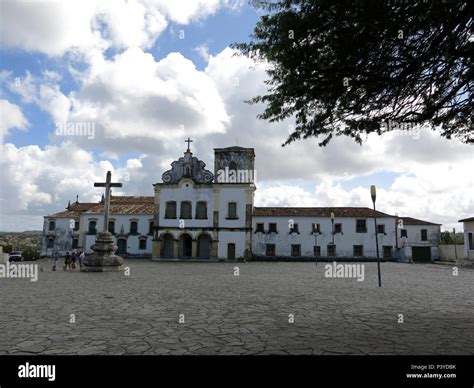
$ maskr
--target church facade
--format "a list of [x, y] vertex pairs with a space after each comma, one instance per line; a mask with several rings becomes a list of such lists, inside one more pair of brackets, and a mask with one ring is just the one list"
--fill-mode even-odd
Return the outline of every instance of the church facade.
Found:
[[[405, 226], [402, 218], [376, 211], [378, 225], [376, 231], [373, 218], [374, 210], [363, 207], [254, 207], [255, 179], [255, 154], [253, 148], [231, 147], [214, 149], [214, 171], [207, 170], [205, 163], [193, 155], [189, 146], [183, 156], [172, 163], [171, 168], [162, 174], [161, 181], [153, 185], [154, 196], [112, 196], [110, 202], [110, 216], [108, 229], [113, 235], [118, 248], [117, 254], [133, 257], [150, 257], [155, 260], [184, 259], [234, 260], [256, 258], [272, 260], [281, 258], [290, 259], [324, 257], [363, 259], [376, 257], [376, 232], [378, 239], [380, 257], [389, 260], [396, 258], [412, 259], [415, 251], [426, 260], [435, 260], [439, 257], [438, 248], [440, 225], [410, 218], [409, 226]], [[81, 203], [77, 200], [64, 211], [44, 217], [42, 255], [48, 256], [57, 251], [63, 254], [67, 251], [82, 250], [91, 254], [97, 231], [102, 230], [104, 199], [97, 203]], [[423, 250], [411, 248], [421, 246]]]

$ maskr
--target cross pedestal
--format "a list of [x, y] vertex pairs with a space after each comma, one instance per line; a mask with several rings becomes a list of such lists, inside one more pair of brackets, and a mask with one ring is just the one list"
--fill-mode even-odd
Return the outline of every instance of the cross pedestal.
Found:
[[110, 187], [121, 187], [122, 183], [111, 183], [111, 172], [108, 170], [106, 182], [98, 183], [93, 184], [96, 187], [105, 187], [106, 189], [104, 205], [104, 222], [103, 231], [99, 233], [96, 239], [95, 244], [91, 247], [94, 252], [93, 254], [85, 258], [81, 272], [99, 272], [122, 271], [124, 262], [123, 258], [114, 254], [118, 248], [114, 242], [112, 234], [108, 230], [110, 206]]

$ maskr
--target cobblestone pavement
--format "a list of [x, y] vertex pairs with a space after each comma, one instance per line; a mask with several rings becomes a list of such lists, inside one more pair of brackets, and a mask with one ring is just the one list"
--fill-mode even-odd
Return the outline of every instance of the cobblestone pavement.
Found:
[[[431, 264], [420, 265], [381, 263], [383, 287], [378, 289], [376, 263], [365, 263], [365, 281], [359, 283], [356, 279], [324, 278], [324, 263], [261, 263], [165, 263], [129, 260], [130, 276], [119, 273], [52, 272], [50, 262], [39, 262], [44, 268], [36, 283], [26, 279], [0, 279], [1, 310], [0, 315], [0, 354], [297, 354], [474, 354], [474, 271], [460, 269], [459, 276], [453, 276], [451, 267]], [[239, 267], [240, 275], [234, 276], [234, 267]], [[75, 314], [75, 323], [70, 323], [71, 314]], [[184, 323], [179, 323], [180, 314], [184, 314]], [[290, 314], [294, 314], [294, 323], [289, 323]], [[403, 314], [403, 323], [399, 323], [399, 314]]]

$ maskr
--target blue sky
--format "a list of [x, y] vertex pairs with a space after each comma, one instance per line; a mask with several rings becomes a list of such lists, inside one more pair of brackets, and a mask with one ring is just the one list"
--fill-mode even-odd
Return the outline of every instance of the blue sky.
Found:
[[[0, 133], [1, 137], [0, 172], [3, 185], [0, 192], [1, 230], [42, 229], [42, 214], [53, 214], [78, 194], [85, 202], [101, 197], [93, 185], [110, 168], [118, 179], [127, 179], [121, 194], [152, 195], [152, 184], [158, 181], [171, 162], [181, 156], [188, 136], [194, 139], [192, 151], [212, 167], [213, 147], [239, 145], [255, 148], [258, 179], [256, 206], [371, 206], [369, 188], [373, 183], [379, 188], [378, 205], [382, 211], [415, 217], [460, 228], [456, 220], [474, 215], [473, 182], [467, 171], [472, 171], [474, 158], [472, 147], [443, 139], [429, 129], [410, 136], [395, 132], [384, 137], [370, 136], [361, 147], [348, 138], [336, 138], [325, 148], [318, 147], [318, 139], [309, 139], [281, 148], [293, 124], [293, 117], [277, 124], [255, 119], [264, 106], [249, 106], [244, 100], [266, 92], [266, 64], [235, 56], [230, 44], [247, 40], [261, 15], [244, 0], [198, 0], [180, 3], [163, 0], [71, 0], [62, 2], [2, 2], [3, 23], [0, 27]], [[92, 140], [80, 135], [56, 136], [56, 124], [65, 123], [93, 123], [95, 132]], [[21, 86], [14, 86], [17, 76]]]

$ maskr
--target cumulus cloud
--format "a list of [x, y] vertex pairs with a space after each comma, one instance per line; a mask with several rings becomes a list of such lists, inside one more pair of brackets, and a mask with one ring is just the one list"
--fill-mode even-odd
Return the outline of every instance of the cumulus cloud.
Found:
[[76, 0], [54, 1], [19, 1], [7, 0], [1, 2], [2, 22], [0, 26], [0, 44], [34, 52], [41, 52], [51, 56], [61, 56], [70, 51], [86, 52], [92, 49], [104, 50], [110, 47], [121, 49], [132, 47], [150, 48], [169, 23], [187, 24], [193, 21], [200, 20], [215, 13], [220, 7], [236, 8], [236, 2], [213, 0], [182, 0], [178, 1], [160, 0]]
[[0, 99], [0, 140], [2, 143], [4, 138], [8, 133], [9, 129], [15, 128], [22, 130], [26, 130], [29, 124], [27, 120], [24, 116], [19, 106], [11, 103], [5, 99]]

